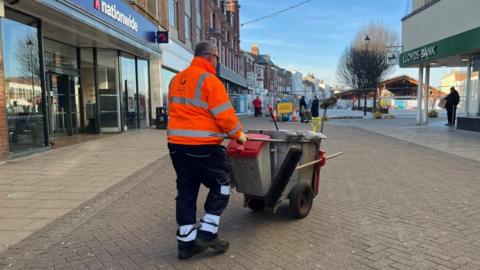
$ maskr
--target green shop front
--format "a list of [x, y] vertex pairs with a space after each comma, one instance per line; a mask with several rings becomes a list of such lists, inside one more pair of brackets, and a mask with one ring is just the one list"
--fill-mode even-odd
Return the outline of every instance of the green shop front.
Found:
[[151, 92], [152, 84], [158, 85], [160, 78], [154, 72], [160, 64], [161, 51], [153, 39], [158, 27], [121, 0], [41, 0], [37, 1], [14, 1], [10, 4], [5, 0], [1, 22], [1, 38], [6, 118], [8, 129], [8, 150], [11, 156], [21, 155], [46, 148], [60, 138], [85, 134], [114, 133], [140, 129], [151, 125], [152, 107], [156, 105], [156, 95]]
[[461, 105], [462, 109], [457, 113], [457, 128], [467, 130], [476, 131], [480, 131], [480, 79], [472, 77], [472, 74], [480, 71], [480, 27], [438, 40], [423, 46], [401, 53], [400, 58], [400, 67], [404, 68], [411, 67], [419, 67], [419, 85], [417, 95], [417, 123], [421, 124], [426, 122], [428, 118], [427, 113], [429, 107], [427, 94], [430, 84], [430, 69], [438, 67], [459, 67], [466, 68], [467, 72], [467, 76], [465, 90], [461, 98]]

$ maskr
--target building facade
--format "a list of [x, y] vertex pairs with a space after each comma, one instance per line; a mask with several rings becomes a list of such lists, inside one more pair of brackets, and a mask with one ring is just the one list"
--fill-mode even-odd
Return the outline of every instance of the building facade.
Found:
[[224, 83], [229, 94], [235, 94], [248, 93], [247, 79], [241, 74], [243, 73], [240, 69], [240, 63], [242, 59], [240, 48], [240, 6], [238, 1], [210, 0], [204, 0], [203, 17], [204, 15], [203, 34], [206, 40], [210, 40], [212, 43], [216, 44], [220, 55], [220, 62], [217, 70], [217, 74]]
[[[465, 89], [462, 99], [464, 109], [458, 112], [457, 128], [480, 131], [480, 80], [472, 79], [472, 73], [478, 71], [480, 51], [480, 17], [475, 13], [480, 7], [480, 2], [475, 0], [465, 0], [461, 1], [451, 0], [433, 0], [427, 1], [413, 0], [411, 12], [402, 19], [402, 33], [403, 51], [400, 57], [400, 67], [419, 67], [419, 82], [417, 100], [419, 105], [417, 111], [417, 123], [423, 123], [427, 121], [428, 98], [424, 98], [429, 87], [430, 68], [439, 67], [462, 67], [467, 69], [467, 76]], [[445, 25], [445, 18], [449, 19]]]
[[297, 96], [295, 97], [300, 97], [305, 95], [303, 83], [303, 75], [301, 72], [297, 71], [291, 71], [292, 77], [292, 95]]
[[177, 73], [188, 67], [194, 56], [194, 47], [196, 43], [205, 39], [204, 30], [204, 21], [205, 17], [203, 12], [208, 1], [202, 0], [159, 0], [164, 11], [159, 22], [162, 29], [169, 31], [169, 44], [161, 44], [162, 52], [162, 59], [161, 74], [162, 78], [161, 89], [162, 106], [167, 106], [168, 87], [171, 80]]
[[[72, 0], [58, 1], [0, 1], [1, 50], [0, 59], [0, 159], [23, 154], [47, 147], [59, 138], [84, 133], [124, 132], [146, 127], [151, 124], [153, 107], [160, 105], [160, 74], [161, 50], [153, 38], [159, 29], [156, 17], [160, 10], [160, 6], [138, 6], [119, 0]], [[147, 8], [153, 15], [146, 15]]]

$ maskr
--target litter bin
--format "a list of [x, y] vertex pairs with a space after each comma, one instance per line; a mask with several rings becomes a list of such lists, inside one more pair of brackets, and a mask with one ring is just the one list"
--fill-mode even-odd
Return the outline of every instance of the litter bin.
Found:
[[156, 110], [156, 129], [165, 129], [167, 128], [168, 118], [167, 108], [165, 107], [157, 107]]

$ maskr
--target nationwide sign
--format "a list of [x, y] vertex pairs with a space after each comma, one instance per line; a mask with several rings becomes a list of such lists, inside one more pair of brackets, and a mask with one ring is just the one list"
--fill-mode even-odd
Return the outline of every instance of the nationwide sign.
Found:
[[136, 32], [138, 32], [138, 24], [135, 19], [131, 14], [126, 15], [122, 11], [118, 10], [116, 5], [111, 3], [107, 3], [106, 1], [102, 0], [94, 0], [94, 5], [95, 9], [96, 9], [107, 15], [111, 18], [131, 29]]
[[401, 62], [403, 65], [411, 63], [430, 59], [431, 58], [436, 56], [438, 47], [437, 45], [433, 45], [426, 47], [422, 48], [412, 51], [404, 53], [401, 56]]
[[128, 34], [135, 37], [140, 40], [150, 43], [156, 43], [155, 37], [159, 26], [143, 16], [123, 0], [66, 0], [72, 3], [94, 17], [95, 19], [89, 21], [88, 23], [95, 25], [102, 24], [115, 31], [122, 34]]

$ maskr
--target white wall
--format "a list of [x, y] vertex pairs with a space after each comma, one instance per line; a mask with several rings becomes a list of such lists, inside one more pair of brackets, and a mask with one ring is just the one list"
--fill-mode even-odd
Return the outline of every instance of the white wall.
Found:
[[402, 26], [403, 51], [408, 51], [425, 45], [469, 30], [480, 27], [480, 18], [479, 14], [480, 8], [480, 0], [442, 0], [428, 8], [403, 21]]
[[292, 94], [295, 95], [303, 95], [304, 91], [303, 82], [303, 74], [297, 71], [292, 71]]
[[180, 71], [188, 67], [193, 58], [193, 53], [185, 49], [179, 45], [174, 41], [170, 39], [168, 44], [161, 45], [162, 50], [162, 54], [163, 64], [164, 65], [175, 70]]

